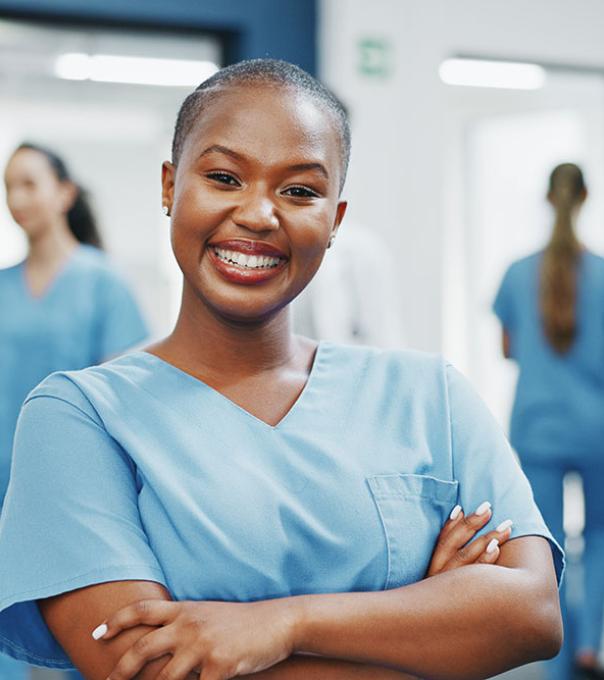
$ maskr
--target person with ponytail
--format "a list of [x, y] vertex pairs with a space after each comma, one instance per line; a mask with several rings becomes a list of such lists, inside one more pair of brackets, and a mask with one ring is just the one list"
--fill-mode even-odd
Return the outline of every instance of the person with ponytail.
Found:
[[[12, 155], [5, 169], [6, 200], [12, 217], [25, 233], [29, 246], [27, 257], [23, 262], [0, 271], [0, 513], [9, 481], [12, 441], [20, 408], [28, 393], [50, 373], [61, 370], [75, 370], [99, 363], [144, 340], [147, 335], [147, 328], [132, 295], [101, 249], [101, 239], [85, 192], [71, 178], [63, 160], [50, 150], [31, 143], [22, 143]], [[19, 680], [26, 677], [26, 666], [18, 667], [6, 657], [0, 657], [0, 677], [4, 680]]]
[[519, 375], [511, 420], [511, 441], [518, 454], [545, 520], [560, 544], [564, 543], [563, 512], [563, 479], [568, 472], [576, 472], [582, 476], [585, 500], [584, 599], [580, 608], [576, 644], [567, 630], [567, 641], [559, 657], [549, 662], [548, 677], [564, 680], [572, 677], [572, 659], [583, 677], [604, 677], [597, 661], [601, 637], [604, 600], [604, 382], [604, 259], [586, 249], [577, 238], [575, 227], [580, 210], [588, 194], [581, 169], [570, 162], [555, 167], [550, 176], [547, 199], [554, 209], [554, 226], [549, 241], [543, 250], [513, 263], [506, 272], [494, 304], [494, 310], [503, 325], [503, 354], [518, 363]]

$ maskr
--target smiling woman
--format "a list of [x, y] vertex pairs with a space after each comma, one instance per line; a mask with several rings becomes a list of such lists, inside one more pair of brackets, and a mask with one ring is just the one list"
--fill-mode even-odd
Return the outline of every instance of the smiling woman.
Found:
[[[291, 301], [306, 285], [319, 266], [327, 245], [341, 222], [347, 204], [338, 200], [349, 153], [348, 135], [343, 112], [334, 98], [324, 91], [317, 106], [314, 81], [297, 76], [300, 81], [313, 83], [311, 94], [294, 86], [267, 82], [261, 88], [252, 80], [252, 73], [241, 69], [240, 80], [226, 78], [220, 88], [206, 83], [185, 101], [176, 127], [173, 156], [174, 164], [165, 162], [163, 172], [163, 199], [172, 216], [172, 241], [175, 254], [186, 281], [185, 297], [193, 291], [223, 316], [234, 319], [243, 311], [257, 317], [272, 316]], [[268, 254], [279, 259], [273, 269], [257, 270], [255, 265], [239, 263], [240, 256]], [[217, 256], [217, 247], [239, 254], [229, 263]], [[284, 88], [289, 96], [278, 96]], [[267, 285], [249, 287], [245, 283]]]
[[288, 305], [313, 278], [342, 221], [347, 205], [341, 198], [349, 150], [348, 123], [338, 102], [321, 84], [293, 65], [269, 60], [240, 63], [218, 72], [185, 100], [176, 125], [172, 161], [162, 165], [163, 204], [171, 217], [172, 246], [184, 278], [181, 311], [172, 334], [156, 344], [98, 367], [51, 376], [29, 396], [20, 417], [10, 489], [0, 534], [0, 647], [16, 657], [56, 667], [78, 666], [91, 680], [141, 678], [223, 680], [237, 676], [264, 678], [380, 679], [409, 677], [480, 678], [557, 652], [561, 636], [556, 582], [563, 560], [532, 500], [530, 489], [498, 427], [461, 375], [436, 356], [314, 343], [292, 333]]

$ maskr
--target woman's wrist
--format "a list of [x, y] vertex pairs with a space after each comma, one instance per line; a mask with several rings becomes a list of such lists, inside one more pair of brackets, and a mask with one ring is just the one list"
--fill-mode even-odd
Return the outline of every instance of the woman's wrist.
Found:
[[286, 598], [282, 600], [284, 607], [284, 616], [287, 626], [291, 649], [290, 653], [291, 655], [307, 651], [304, 648], [304, 641], [306, 638], [308, 599], [310, 596], [301, 595]]
[[[357, 593], [351, 594], [339, 593], [341, 594], [328, 593], [326, 594], [312, 594], [296, 596], [291, 598], [290, 617], [290, 637], [292, 644], [292, 654], [298, 654], [312, 656], [329, 657], [322, 648], [323, 637], [328, 636], [332, 642], [338, 639], [341, 629], [340, 625], [346, 617], [350, 615], [350, 599], [348, 595], [355, 597]], [[355, 614], [359, 615], [358, 607]]]

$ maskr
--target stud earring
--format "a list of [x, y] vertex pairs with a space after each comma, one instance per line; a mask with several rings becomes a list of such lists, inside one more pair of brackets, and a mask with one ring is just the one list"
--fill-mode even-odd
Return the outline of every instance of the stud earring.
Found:
[[335, 234], [332, 234], [328, 242], [327, 247], [328, 249], [332, 247], [335, 241]]
[[165, 216], [169, 216], [170, 214], [169, 208], [167, 205], [163, 205], [162, 207], [162, 211]]

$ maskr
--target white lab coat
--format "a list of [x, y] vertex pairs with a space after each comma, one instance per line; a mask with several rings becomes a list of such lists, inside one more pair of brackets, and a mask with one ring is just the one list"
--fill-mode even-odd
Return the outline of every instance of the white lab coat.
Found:
[[378, 235], [358, 223], [346, 221], [338, 233], [332, 248], [327, 251], [323, 262], [315, 277], [293, 304], [295, 332], [320, 340], [395, 348], [404, 347], [403, 326], [397, 292], [399, 285], [395, 272], [395, 260], [388, 246]]

